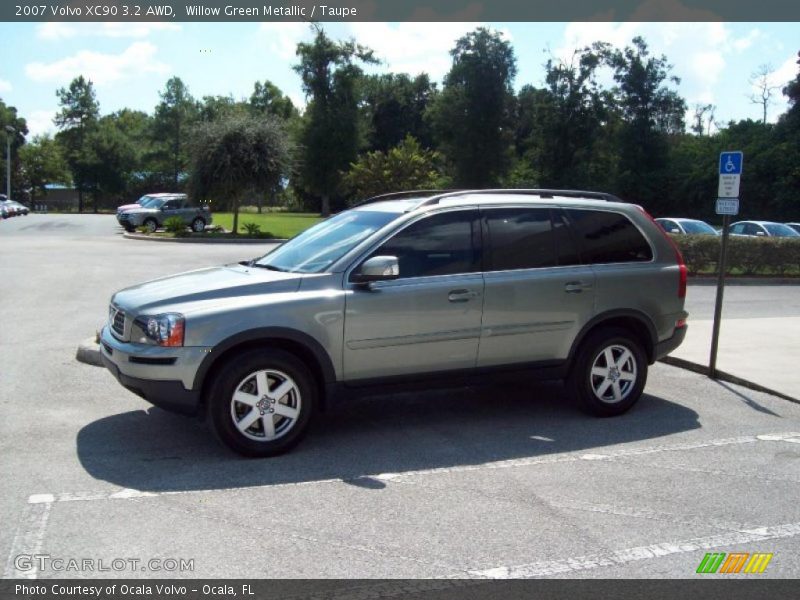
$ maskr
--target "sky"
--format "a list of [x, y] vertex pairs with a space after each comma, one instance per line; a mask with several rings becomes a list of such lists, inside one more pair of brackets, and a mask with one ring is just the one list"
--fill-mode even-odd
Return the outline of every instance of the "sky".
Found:
[[[55, 131], [52, 119], [58, 108], [56, 90], [81, 74], [93, 81], [102, 115], [125, 107], [152, 112], [168, 78], [177, 74], [197, 99], [207, 95], [232, 95], [235, 99], [248, 98], [256, 80], [272, 80], [302, 108], [305, 102], [298, 75], [293, 70], [296, 43], [312, 39], [312, 31], [307, 23], [11, 23], [0, 23], [0, 38], [4, 48], [0, 62], [0, 99], [15, 107], [28, 124], [30, 136]], [[353, 38], [372, 48], [383, 63], [368, 72], [426, 72], [439, 83], [450, 67], [450, 51], [458, 38], [481, 24], [500, 31], [514, 46], [518, 68], [515, 89], [527, 84], [542, 86], [547, 58], [569, 61], [575, 49], [600, 40], [622, 48], [638, 35], [644, 36], [654, 54], [665, 54], [681, 82], [675, 87], [688, 103], [687, 123], [691, 121], [692, 108], [696, 103], [717, 105], [715, 118], [722, 123], [746, 118], [761, 119], [761, 107], [750, 102], [750, 76], [765, 64], [772, 69], [771, 83], [777, 87], [767, 120], [774, 121], [788, 106], [779, 88], [797, 75], [797, 53], [800, 48], [800, 23], [403, 23], [332, 23], [324, 25], [329, 36], [339, 39]], [[605, 84], [613, 82], [608, 72], [600, 76]]]

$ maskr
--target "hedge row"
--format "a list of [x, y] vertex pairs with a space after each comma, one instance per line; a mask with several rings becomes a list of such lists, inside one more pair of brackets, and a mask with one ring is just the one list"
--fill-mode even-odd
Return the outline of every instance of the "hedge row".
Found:
[[[746, 275], [776, 275], [780, 276], [800, 274], [800, 238], [743, 237], [729, 236], [726, 264], [726, 273]], [[720, 253], [721, 237], [702, 235], [672, 235], [682, 253], [690, 274], [707, 273], [716, 272]]]

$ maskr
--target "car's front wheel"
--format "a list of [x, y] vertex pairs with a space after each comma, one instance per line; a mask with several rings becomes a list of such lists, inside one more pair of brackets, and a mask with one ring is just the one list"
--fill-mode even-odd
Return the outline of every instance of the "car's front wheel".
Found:
[[212, 382], [207, 399], [211, 427], [216, 435], [226, 446], [243, 455], [253, 457], [266, 457], [283, 453], [298, 443], [307, 429], [316, 406], [317, 386], [307, 366], [292, 354], [278, 349], [252, 350], [238, 355], [226, 363]]
[[206, 224], [204, 220], [198, 217], [193, 220], [191, 224], [191, 228], [193, 232], [199, 233], [204, 232]]
[[593, 333], [582, 343], [572, 367], [567, 383], [572, 394], [585, 412], [602, 417], [617, 416], [629, 410], [641, 397], [647, 380], [648, 362], [640, 342], [626, 330], [617, 328], [604, 328]]
[[149, 218], [144, 221], [143, 225], [148, 233], [153, 233], [157, 230], [158, 224], [156, 220], [151, 218]]

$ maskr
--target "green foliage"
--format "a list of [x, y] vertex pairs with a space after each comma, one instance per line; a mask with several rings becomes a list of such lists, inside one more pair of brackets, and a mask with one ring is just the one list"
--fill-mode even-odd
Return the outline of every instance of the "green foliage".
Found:
[[34, 198], [45, 193], [45, 185], [49, 183], [57, 183], [66, 184], [70, 182], [70, 172], [62, 148], [53, 138], [47, 135], [33, 137], [31, 142], [21, 147], [19, 151], [19, 158], [23, 175], [24, 185], [31, 190], [31, 194]]
[[442, 177], [438, 170], [440, 157], [438, 153], [422, 148], [418, 141], [409, 135], [397, 146], [386, 152], [374, 151], [362, 155], [358, 161], [352, 164], [350, 169], [343, 177], [343, 183], [354, 196], [355, 201], [388, 192], [419, 189], [434, 189], [441, 186]]
[[330, 197], [339, 190], [341, 172], [346, 171], [350, 163], [356, 160], [362, 134], [359, 130], [359, 95], [358, 84], [363, 74], [357, 63], [377, 63], [371, 50], [352, 41], [340, 42], [331, 40], [320, 27], [312, 43], [298, 43], [297, 52], [300, 62], [294, 68], [301, 77], [303, 88], [309, 100], [299, 138], [302, 155], [299, 165], [297, 186], [307, 193], [321, 198], [321, 213], [326, 217], [330, 212]]
[[153, 157], [159, 165], [161, 170], [170, 175], [174, 189], [178, 189], [181, 177], [185, 172], [188, 161], [187, 148], [187, 140], [191, 126], [197, 118], [197, 106], [188, 89], [179, 77], [172, 77], [167, 81], [164, 91], [160, 93], [160, 103], [156, 106], [152, 132], [152, 138], [155, 151]]
[[284, 95], [280, 89], [269, 80], [265, 80], [263, 84], [258, 81], [255, 82], [254, 89], [249, 101], [249, 106], [251, 110], [257, 114], [268, 114], [286, 120], [294, 119], [298, 116], [298, 112], [290, 98]]
[[[0, 179], [3, 183], [0, 192], [6, 194], [6, 180], [7, 158], [6, 153], [8, 136], [11, 135], [11, 155], [12, 159], [11, 172], [11, 186], [12, 198], [16, 197], [21, 188], [22, 173], [20, 171], [20, 161], [15, 159], [19, 151], [25, 145], [25, 137], [28, 132], [26, 120], [18, 116], [16, 107], [6, 105], [0, 98], [0, 143], [2, 147], [2, 156], [0, 160]], [[6, 125], [15, 128], [15, 133], [11, 134], [6, 131]]]
[[430, 124], [425, 118], [425, 113], [437, 95], [436, 84], [431, 82], [429, 76], [423, 73], [412, 79], [408, 74], [384, 74], [365, 77], [362, 84], [364, 91], [364, 117], [367, 123], [368, 132], [368, 145], [370, 150], [386, 151], [401, 143], [408, 136], [414, 137], [425, 147], [432, 147], [434, 142]]
[[242, 225], [247, 234], [251, 236], [257, 236], [261, 231], [261, 227], [258, 223], [248, 222]]
[[164, 222], [164, 228], [167, 232], [176, 234], [182, 232], [186, 232], [186, 225], [181, 217], [174, 216], [167, 218]]
[[191, 154], [192, 158], [190, 182], [194, 196], [199, 199], [214, 199], [216, 207], [220, 205], [234, 211], [234, 234], [238, 228], [238, 207], [243, 196], [248, 193], [264, 193], [276, 187], [288, 173], [291, 165], [293, 147], [280, 121], [273, 117], [254, 117], [238, 115], [198, 125], [192, 138]]
[[60, 130], [57, 137], [58, 142], [64, 147], [66, 160], [72, 173], [72, 179], [79, 193], [79, 212], [83, 211], [83, 193], [91, 176], [87, 171], [90, 170], [91, 158], [87, 156], [87, 138], [96, 128], [99, 115], [99, 107], [92, 82], [81, 75], [72, 80], [68, 88], [60, 88], [56, 93], [61, 109], [53, 121]]
[[500, 33], [481, 27], [459, 39], [451, 52], [453, 64], [444, 81], [443, 90], [431, 107], [430, 115], [440, 148], [453, 167], [454, 182], [457, 186], [482, 187], [494, 185], [505, 174], [509, 164], [512, 138], [511, 120], [514, 94], [512, 84], [517, 72], [515, 55], [511, 45]]
[[[731, 236], [728, 241], [728, 250], [726, 260], [726, 273], [748, 275], [775, 275], [782, 276], [790, 272], [800, 273], [800, 240], [793, 238], [779, 238], [767, 237], [763, 238]], [[673, 238], [680, 248], [690, 274], [709, 273], [716, 271], [721, 247], [721, 238], [717, 236], [687, 235], [674, 235]]]

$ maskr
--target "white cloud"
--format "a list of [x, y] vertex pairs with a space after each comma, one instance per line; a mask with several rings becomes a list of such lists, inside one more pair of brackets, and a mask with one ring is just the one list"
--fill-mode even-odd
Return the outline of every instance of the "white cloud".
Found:
[[782, 64], [776, 68], [770, 77], [770, 85], [777, 86], [783, 87], [798, 75], [798, 59], [797, 55], [793, 54]]
[[[404, 72], [414, 75], [425, 71], [435, 80], [441, 79], [449, 70], [451, 66], [450, 50], [454, 47], [456, 40], [477, 27], [479, 23], [459, 22], [405, 22], [397, 24], [374, 22], [358, 22], [349, 24], [349, 29], [358, 41], [374, 50], [378, 58], [386, 63], [389, 70], [395, 72]], [[510, 39], [508, 32], [503, 32], [506, 39]]]
[[169, 71], [169, 66], [156, 60], [157, 47], [149, 42], [135, 42], [120, 54], [105, 54], [86, 50], [82, 50], [73, 55], [51, 63], [32, 62], [25, 66], [25, 71], [28, 77], [34, 81], [61, 84], [68, 82], [78, 75], [83, 75], [99, 86], [151, 73], [164, 74]]
[[0, 79], [0, 93], [6, 92], [10, 92], [13, 88], [12, 84], [6, 80]]
[[86, 37], [90, 36], [116, 38], [141, 38], [148, 37], [151, 33], [163, 31], [181, 31], [181, 26], [176, 24], [156, 22], [144, 23], [123, 23], [119, 22], [99, 23], [82, 23], [48, 22], [37, 25], [36, 34], [38, 39], [55, 41], [77, 37]]
[[305, 41], [312, 39], [312, 31], [310, 26], [304, 22], [266, 22], [259, 25], [260, 40], [264, 42], [269, 50], [283, 60], [292, 60], [295, 56], [296, 49], [298, 42]]
[[56, 128], [53, 122], [56, 112], [52, 110], [51, 111], [43, 110], [36, 110], [26, 115], [26, 122], [29, 132], [27, 137], [30, 139], [38, 135], [47, 134], [55, 134]]
[[629, 44], [634, 37], [641, 36], [646, 39], [651, 54], [656, 56], [665, 55], [673, 66], [671, 73], [681, 79], [680, 91], [690, 107], [696, 103], [716, 103], [719, 99], [714, 97], [731, 57], [748, 48], [762, 35], [759, 29], [753, 29], [738, 39], [724, 23], [716, 22], [631, 22], [619, 23], [603, 22], [599, 23], [572, 23], [566, 26], [563, 45], [554, 52], [557, 58], [568, 60], [574, 50], [588, 45], [595, 41], [604, 41], [619, 49]]

